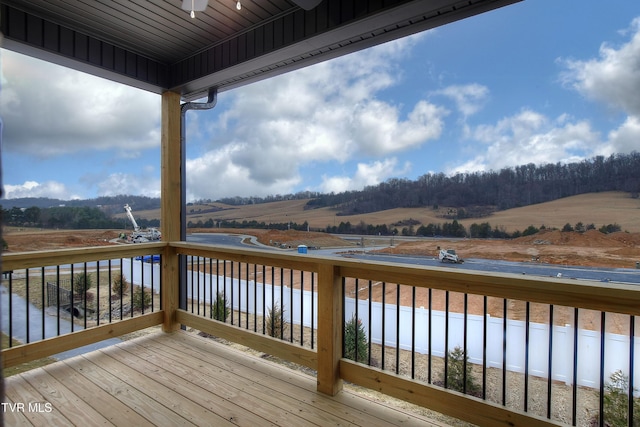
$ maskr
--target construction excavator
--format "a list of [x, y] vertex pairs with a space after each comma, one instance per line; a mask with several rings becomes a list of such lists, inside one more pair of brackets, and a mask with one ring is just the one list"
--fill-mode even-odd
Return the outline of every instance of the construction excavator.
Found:
[[133, 226], [133, 231], [130, 236], [130, 240], [134, 243], [141, 243], [161, 240], [161, 234], [159, 230], [155, 228], [141, 229], [137, 223], [132, 213], [131, 208], [128, 204], [125, 204], [124, 208], [127, 214], [127, 216], [131, 222]]

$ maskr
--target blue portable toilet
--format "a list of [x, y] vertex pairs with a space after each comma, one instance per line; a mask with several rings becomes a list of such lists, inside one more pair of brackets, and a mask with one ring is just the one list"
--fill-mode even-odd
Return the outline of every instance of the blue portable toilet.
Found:
[[307, 246], [305, 245], [298, 245], [298, 253], [301, 254], [306, 254], [307, 252]]

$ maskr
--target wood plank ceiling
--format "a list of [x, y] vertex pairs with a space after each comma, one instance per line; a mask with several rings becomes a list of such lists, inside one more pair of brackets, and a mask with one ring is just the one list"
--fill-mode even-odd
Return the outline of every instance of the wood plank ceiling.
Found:
[[236, 10], [236, 0], [209, 0], [206, 8], [192, 19], [187, 11], [182, 9], [182, 0], [0, 0], [0, 28], [4, 36], [2, 47], [158, 93], [168, 90], [179, 92], [185, 101], [201, 98], [211, 87], [222, 91], [349, 53], [504, 6], [521, 0], [324, 0], [308, 11], [300, 7], [310, 2], [279, 0], [243, 0], [241, 10]]

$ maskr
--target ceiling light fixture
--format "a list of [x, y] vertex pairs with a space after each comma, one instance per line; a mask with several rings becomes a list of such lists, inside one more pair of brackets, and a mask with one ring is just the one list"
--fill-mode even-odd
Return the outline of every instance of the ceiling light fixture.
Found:
[[[191, 18], [195, 18], [195, 12], [200, 12], [206, 10], [208, 5], [208, 0], [182, 0], [182, 9], [189, 12]], [[240, 11], [242, 9], [241, 0], [236, 0], [236, 9]]]
[[190, 12], [190, 17], [195, 19], [195, 12], [198, 11], [198, 12], [205, 11], [208, 5], [208, 0], [182, 0], [182, 9]]

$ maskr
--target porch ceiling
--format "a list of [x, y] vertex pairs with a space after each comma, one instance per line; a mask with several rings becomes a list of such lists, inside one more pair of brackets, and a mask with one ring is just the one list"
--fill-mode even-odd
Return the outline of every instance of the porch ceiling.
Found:
[[205, 11], [197, 13], [194, 20], [181, 8], [182, 0], [0, 0], [0, 28], [4, 36], [2, 47], [69, 67], [157, 93], [170, 90], [180, 93], [184, 101], [203, 97], [211, 87], [226, 90], [468, 17], [516, 2], [521, 0], [322, 0], [318, 6], [306, 10], [297, 5], [314, 2], [294, 0], [243, 0], [241, 11], [236, 10], [236, 0], [210, 0]]

